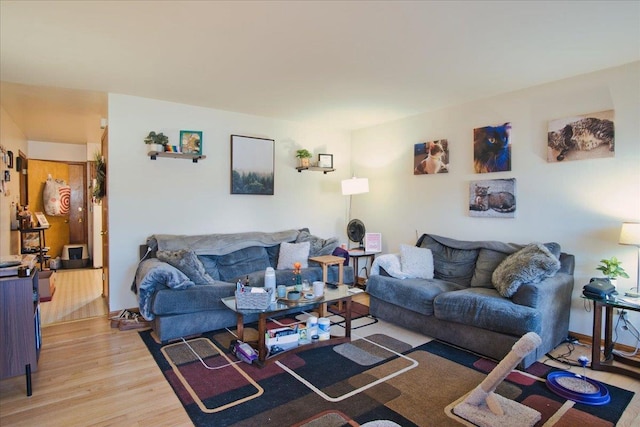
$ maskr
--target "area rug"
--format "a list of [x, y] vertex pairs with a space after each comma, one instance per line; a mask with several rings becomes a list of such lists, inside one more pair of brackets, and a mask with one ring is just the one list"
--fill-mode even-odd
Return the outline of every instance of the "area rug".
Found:
[[[234, 337], [230, 331], [223, 330], [204, 334], [200, 337], [163, 345], [157, 343], [149, 331], [141, 331], [140, 335], [196, 426], [251, 426], [260, 425], [317, 427], [322, 426], [356, 426], [375, 421], [382, 425], [389, 422], [402, 426], [457, 426], [469, 424], [452, 413], [451, 406], [480, 383], [496, 363], [473, 354], [437, 341], [431, 341], [414, 348], [400, 339], [381, 333], [362, 335], [354, 332], [351, 342], [308, 350], [288, 355], [262, 368], [238, 361], [228, 349]], [[575, 404], [556, 395], [547, 388], [543, 378], [553, 369], [535, 362], [526, 372], [513, 371], [497, 388], [496, 393], [542, 412], [542, 420], [536, 425], [559, 426], [573, 425], [614, 426], [632, 398], [633, 393], [608, 384], [612, 402], [603, 406]], [[381, 324], [361, 329], [369, 332]]]

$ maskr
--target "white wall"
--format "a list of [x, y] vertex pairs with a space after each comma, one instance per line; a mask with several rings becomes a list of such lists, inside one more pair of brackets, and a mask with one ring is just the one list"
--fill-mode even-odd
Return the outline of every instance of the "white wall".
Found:
[[[15, 250], [12, 251], [11, 241], [17, 239], [18, 231], [10, 231], [10, 221], [15, 219], [15, 213], [16, 205], [19, 204], [19, 177], [16, 171], [16, 162], [20, 149], [23, 153], [28, 154], [27, 143], [27, 139], [4, 108], [0, 107], [0, 144], [7, 150], [13, 151], [14, 157], [13, 168], [9, 169], [11, 181], [5, 183], [5, 189], [8, 190], [0, 194], [0, 256], [13, 255], [18, 254], [18, 245], [14, 244]], [[8, 167], [3, 164], [0, 168], [1, 174]]]
[[56, 143], [43, 141], [34, 141], [30, 140], [28, 143], [29, 147], [29, 159], [34, 159], [50, 161], [77, 162], [84, 162], [88, 160], [87, 153], [88, 146], [84, 144]]
[[[139, 245], [145, 243], [148, 236], [158, 233], [179, 234], [200, 234], [216, 232], [274, 231], [308, 226], [313, 234], [324, 237], [344, 235], [346, 208], [346, 198], [340, 194], [340, 180], [349, 176], [350, 139], [348, 132], [332, 132], [278, 120], [117, 94], [109, 94], [109, 150], [107, 162], [107, 186], [109, 209], [110, 310], [137, 306], [136, 299], [130, 288], [136, 270]], [[230, 195], [230, 134], [275, 139], [275, 196]], [[188, 160], [165, 158], [150, 160], [143, 140], [151, 130], [169, 135], [171, 145], [177, 145], [180, 130], [203, 130], [203, 154], [208, 157], [195, 164]], [[296, 172], [295, 149], [307, 148], [317, 157], [318, 153], [333, 153], [336, 171], [325, 175], [319, 172]]]
[[[353, 197], [353, 216], [362, 219], [368, 231], [382, 232], [384, 252], [397, 252], [400, 243], [415, 243], [417, 235], [432, 233], [465, 240], [496, 240], [520, 243], [556, 241], [560, 243], [564, 251], [576, 255], [575, 283], [569, 330], [591, 336], [592, 313], [586, 312], [581, 295], [582, 287], [591, 277], [601, 275], [595, 269], [600, 259], [614, 255], [621, 259], [631, 278], [619, 280], [619, 289], [636, 285], [637, 248], [617, 244], [621, 222], [640, 220], [640, 62], [602, 71], [437, 111], [354, 132], [352, 136], [352, 166], [355, 173], [370, 180], [370, 193]], [[615, 157], [557, 163], [546, 163], [547, 121], [578, 114], [596, 112], [615, 109]], [[516, 178], [518, 210], [514, 219], [477, 218], [468, 216], [468, 193], [470, 180]], [[512, 172], [475, 174], [473, 170], [472, 132], [475, 127], [505, 123], [512, 122]], [[413, 144], [443, 138], [449, 141], [451, 162], [449, 174], [413, 176]], [[640, 315], [629, 316], [640, 327]], [[622, 341], [635, 345], [628, 335]]]

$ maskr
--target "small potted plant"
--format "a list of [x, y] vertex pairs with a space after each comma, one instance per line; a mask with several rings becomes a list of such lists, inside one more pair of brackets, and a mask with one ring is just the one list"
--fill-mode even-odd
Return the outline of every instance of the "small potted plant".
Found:
[[300, 166], [303, 167], [309, 167], [309, 160], [312, 156], [312, 155], [308, 150], [304, 149], [300, 149], [296, 151], [296, 156], [294, 156], [301, 160], [300, 161]]
[[148, 144], [150, 151], [161, 152], [165, 152], [165, 146], [168, 145], [169, 140], [170, 139], [161, 132], [156, 134], [156, 132], [152, 131], [148, 135], [144, 140], [145, 144]]
[[596, 269], [600, 271], [610, 280], [611, 284], [615, 286], [617, 282], [617, 277], [629, 278], [629, 276], [626, 272], [621, 266], [621, 262], [614, 256], [609, 259], [604, 259], [600, 260], [600, 265]]

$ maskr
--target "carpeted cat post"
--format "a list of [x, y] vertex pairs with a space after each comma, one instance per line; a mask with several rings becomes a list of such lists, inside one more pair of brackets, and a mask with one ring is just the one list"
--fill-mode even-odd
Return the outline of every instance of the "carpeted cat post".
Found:
[[529, 332], [516, 342], [509, 353], [502, 360], [487, 376], [464, 400], [453, 408], [453, 412], [460, 417], [481, 427], [506, 426], [532, 426], [541, 419], [541, 414], [533, 409], [512, 400], [503, 397], [494, 393], [495, 389], [508, 375], [522, 359], [541, 344], [541, 339], [535, 332]]

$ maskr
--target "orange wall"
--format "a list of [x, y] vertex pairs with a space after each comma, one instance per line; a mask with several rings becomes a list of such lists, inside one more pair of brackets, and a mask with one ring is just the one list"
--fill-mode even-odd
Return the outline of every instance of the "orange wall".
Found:
[[[69, 182], [69, 169], [67, 163], [36, 160], [29, 159], [28, 167], [29, 209], [32, 213], [37, 212], [44, 212], [43, 192], [45, 182], [50, 174], [53, 179], [60, 179]], [[49, 255], [53, 258], [61, 256], [64, 245], [69, 244], [69, 235], [68, 216], [55, 216], [45, 215], [51, 227], [45, 232], [46, 246], [50, 247]]]

